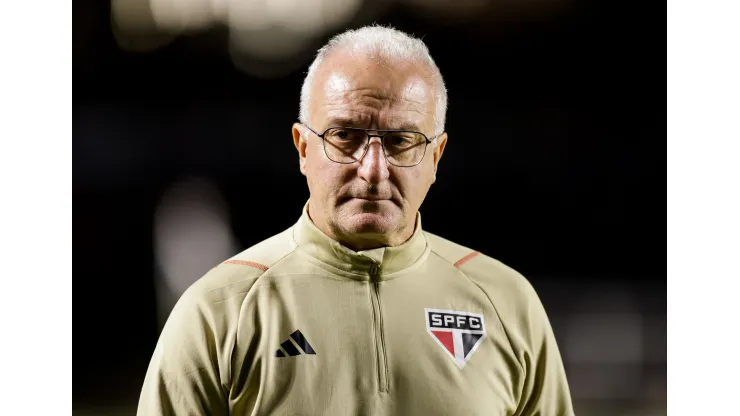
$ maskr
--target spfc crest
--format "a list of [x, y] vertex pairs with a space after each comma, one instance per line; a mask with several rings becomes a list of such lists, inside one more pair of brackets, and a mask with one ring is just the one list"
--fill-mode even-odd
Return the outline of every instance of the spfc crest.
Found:
[[486, 337], [484, 319], [481, 314], [457, 311], [425, 308], [426, 322], [427, 331], [455, 362], [461, 370]]

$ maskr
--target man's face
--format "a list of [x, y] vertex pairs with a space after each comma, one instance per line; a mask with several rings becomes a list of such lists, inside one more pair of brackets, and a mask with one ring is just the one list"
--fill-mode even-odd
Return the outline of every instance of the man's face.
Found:
[[[435, 178], [436, 168], [446, 142], [446, 134], [440, 137], [427, 147], [422, 163], [412, 167], [400, 167], [389, 164], [384, 155], [380, 138], [372, 138], [366, 153], [359, 162], [344, 164], [333, 162], [326, 156], [322, 139], [300, 124], [295, 124], [293, 130], [294, 141], [299, 151], [301, 171], [306, 176], [310, 192], [309, 213], [313, 221], [323, 232], [350, 247], [359, 250], [404, 243], [414, 231], [416, 214]], [[417, 63], [391, 63], [368, 58], [359, 58], [339, 51], [328, 57], [318, 72], [313, 85], [309, 119], [309, 126], [319, 134], [329, 127], [353, 127], [382, 130], [401, 129], [421, 132], [431, 139], [434, 133], [435, 92], [428, 69]]]

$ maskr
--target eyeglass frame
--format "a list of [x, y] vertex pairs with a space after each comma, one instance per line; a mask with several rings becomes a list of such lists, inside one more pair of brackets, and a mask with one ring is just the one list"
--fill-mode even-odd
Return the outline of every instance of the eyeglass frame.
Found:
[[[424, 133], [410, 130], [389, 130], [369, 129], [341, 126], [332, 126], [328, 127], [321, 133], [319, 133], [306, 124], [300, 123], [317, 136], [322, 139], [322, 146], [324, 149], [326, 157], [332, 162], [340, 164], [351, 164], [360, 162], [365, 157], [370, 146], [370, 142], [373, 137], [377, 137], [380, 139], [384, 157], [388, 163], [394, 166], [404, 168], [418, 166], [425, 159], [427, 146], [444, 133], [440, 133], [429, 139]], [[352, 162], [337, 162], [330, 157], [326, 149], [326, 145], [325, 134], [332, 129], [350, 129], [364, 132], [367, 137], [367, 141], [365, 147], [361, 156]], [[409, 133], [420, 134], [426, 141], [424, 151], [419, 161], [412, 165], [398, 165], [390, 161], [385, 148], [385, 136], [390, 133]], [[382, 133], [380, 134], [370, 134], [370, 132]]]

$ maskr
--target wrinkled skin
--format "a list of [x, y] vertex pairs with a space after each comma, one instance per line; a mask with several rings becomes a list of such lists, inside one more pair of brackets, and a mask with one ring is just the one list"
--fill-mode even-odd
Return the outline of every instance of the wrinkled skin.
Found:
[[[447, 141], [445, 132], [428, 146], [423, 161], [415, 167], [399, 167], [389, 164], [384, 156], [380, 139], [372, 138], [365, 157], [357, 163], [341, 164], [329, 160], [324, 152], [322, 139], [299, 123], [293, 125], [293, 139], [300, 156], [300, 170], [306, 176], [310, 192], [309, 215], [316, 226], [325, 234], [346, 246], [358, 251], [380, 247], [400, 245], [410, 238], [415, 228], [416, 214], [436, 178], [436, 171]], [[435, 133], [435, 92], [429, 69], [418, 63], [393, 63], [375, 58], [354, 56], [340, 50], [331, 54], [320, 67], [313, 84], [308, 125], [319, 134], [329, 127], [341, 126], [374, 129], [404, 129], [422, 132], [431, 139]]]

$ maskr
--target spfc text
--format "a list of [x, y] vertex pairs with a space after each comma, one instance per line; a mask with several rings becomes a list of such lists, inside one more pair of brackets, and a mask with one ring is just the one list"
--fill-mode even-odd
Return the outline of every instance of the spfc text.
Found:
[[483, 324], [480, 317], [446, 312], [441, 312], [427, 311], [429, 324], [430, 328], [451, 329], [466, 330], [479, 331], [483, 330]]

